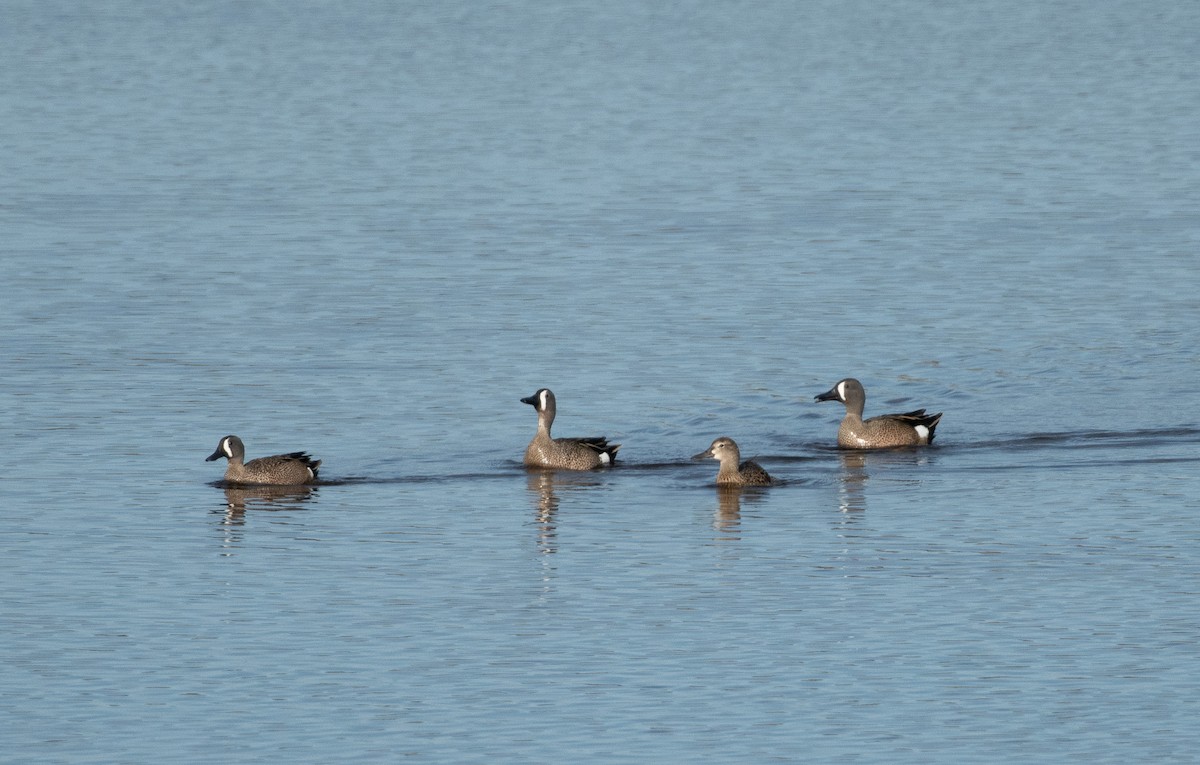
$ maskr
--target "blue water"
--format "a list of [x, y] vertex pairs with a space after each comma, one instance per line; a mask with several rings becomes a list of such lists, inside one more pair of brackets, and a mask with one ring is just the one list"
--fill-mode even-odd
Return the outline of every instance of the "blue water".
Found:
[[[0, 484], [0, 761], [17, 763], [512, 762], [1191, 762], [1200, 748], [1200, 374], [1200, 95], [1195, 64], [1200, 5], [1122, 2], [839, 3], [288, 3], [7, 1], [0, 8], [0, 135], [5, 192], [0, 197], [0, 427], [9, 457]], [[925, 407], [945, 414], [932, 449], [849, 455], [833, 448], [840, 408], [812, 398], [846, 375], [865, 382], [868, 414]], [[558, 394], [557, 435], [605, 435], [622, 445], [622, 465], [598, 474], [528, 474], [518, 464], [536, 417], [519, 399], [544, 386]], [[240, 434], [251, 457], [305, 448], [323, 460], [324, 485], [297, 492], [221, 489], [221, 465], [203, 461], [226, 433]], [[769, 490], [715, 490], [715, 464], [687, 460], [726, 434], [781, 481]]]

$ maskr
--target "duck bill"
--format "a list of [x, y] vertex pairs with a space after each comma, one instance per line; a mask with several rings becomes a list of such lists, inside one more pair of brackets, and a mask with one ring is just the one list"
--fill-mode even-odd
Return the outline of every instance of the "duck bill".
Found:
[[525, 398], [520, 399], [520, 402], [536, 407], [539, 405], [535, 396], [523, 397]]
[[841, 399], [836, 386], [835, 387], [819, 395], [815, 396], [815, 401], [821, 402], [822, 401], [840, 401]]
[[207, 457], [205, 461], [213, 461], [225, 456], [219, 445], [217, 449], [214, 453]]
[[691, 457], [692, 460], [700, 460], [714, 457], [713, 456], [713, 453], [711, 448], [703, 452], [696, 454]]

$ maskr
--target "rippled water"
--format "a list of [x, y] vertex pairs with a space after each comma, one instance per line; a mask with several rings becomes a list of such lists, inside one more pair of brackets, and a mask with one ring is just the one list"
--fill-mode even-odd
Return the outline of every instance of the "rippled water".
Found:
[[[1188, 762], [1198, 748], [1198, 545], [1200, 137], [1193, 45], [1200, 7], [1110, 1], [947, 7], [933, 3], [527, 4], [7, 3], [0, 31], [5, 156], [0, 334], [7, 469], [0, 481], [0, 760], [16, 762], [765, 762]], [[812, 400], [845, 375], [867, 385], [869, 414], [925, 407], [945, 413], [933, 449], [853, 455], [833, 449], [840, 407]], [[557, 435], [605, 435], [623, 444], [617, 469], [591, 474], [526, 473], [518, 463], [536, 420], [520, 398], [545, 385], [558, 394]], [[325, 484], [304, 491], [224, 490], [208, 453], [232, 431], [254, 456], [306, 448], [322, 459]], [[767, 490], [717, 491], [714, 464], [687, 460], [725, 434], [781, 481]]]

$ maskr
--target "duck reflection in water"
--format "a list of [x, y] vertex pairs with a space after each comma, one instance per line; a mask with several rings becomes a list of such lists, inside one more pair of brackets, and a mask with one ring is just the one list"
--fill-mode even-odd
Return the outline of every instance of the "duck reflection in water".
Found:
[[535, 521], [537, 529], [537, 539], [539, 550], [547, 554], [556, 552], [555, 542], [557, 535], [555, 519], [560, 501], [554, 487], [554, 473], [550, 471], [530, 471], [527, 477], [527, 489], [537, 497], [535, 505]]
[[866, 512], [865, 484], [869, 476], [866, 470], [866, 461], [869, 454], [862, 452], [840, 451], [838, 455], [841, 463], [841, 474], [838, 480], [838, 510], [843, 513], [854, 512]]
[[229, 557], [234, 554], [233, 550], [240, 546], [246, 525], [246, 509], [278, 511], [296, 508], [310, 501], [317, 491], [313, 486], [228, 486], [224, 487], [225, 505], [219, 512], [222, 516], [218, 527], [221, 531], [222, 537], [223, 557]]
[[557, 515], [560, 503], [560, 492], [568, 492], [601, 484], [600, 480], [588, 473], [564, 473], [551, 470], [534, 469], [527, 472], [527, 488], [535, 498], [535, 520], [538, 531], [537, 536], [539, 551], [548, 554], [557, 552]]
[[248, 509], [275, 511], [289, 509], [305, 504], [313, 498], [317, 490], [311, 486], [271, 486], [267, 485], [245, 486], [228, 485], [224, 489], [226, 504], [223, 523], [230, 525], [243, 525], [245, 512]]
[[718, 486], [716, 490], [718, 503], [713, 519], [713, 528], [718, 531], [730, 535], [730, 538], [737, 538], [741, 521], [741, 500], [742, 488], [738, 486]]
[[927, 465], [935, 459], [935, 452], [925, 449], [910, 449], [885, 451], [838, 451], [841, 469], [837, 484], [838, 494], [838, 509], [842, 512], [865, 512], [867, 508], [866, 486], [873, 474], [887, 473], [888, 480], [912, 484], [920, 484], [920, 473], [914, 469]]
[[717, 499], [717, 506], [713, 514], [712, 524], [714, 529], [722, 534], [724, 539], [740, 539], [742, 521], [741, 516], [743, 503], [754, 504], [762, 501], [767, 496], [762, 486], [718, 485], [715, 488]]

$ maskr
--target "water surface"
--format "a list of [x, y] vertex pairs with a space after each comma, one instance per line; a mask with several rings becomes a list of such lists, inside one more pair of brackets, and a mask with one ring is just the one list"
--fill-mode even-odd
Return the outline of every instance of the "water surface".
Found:
[[[0, 481], [1, 750], [13, 762], [749, 762], [1189, 762], [1197, 751], [1200, 397], [1197, 381], [1200, 103], [1194, 83], [1194, 6], [1062, 1], [1038, 4], [764, 3], [700, 6], [473, 4], [8, 3], [0, 29], [5, 166], [0, 328], [7, 469]], [[946, 413], [932, 449], [859, 455], [834, 450], [839, 407], [811, 400], [846, 375], [865, 382], [869, 414], [926, 407]], [[623, 444], [617, 469], [580, 475], [525, 472], [518, 463], [536, 420], [519, 399], [546, 385], [558, 394], [557, 435], [606, 435]], [[322, 459], [325, 485], [302, 491], [224, 490], [206, 456], [224, 434], [240, 434], [251, 457], [304, 448]], [[766, 491], [721, 492], [710, 485], [717, 466], [686, 458], [727, 434], [782, 482]]]

